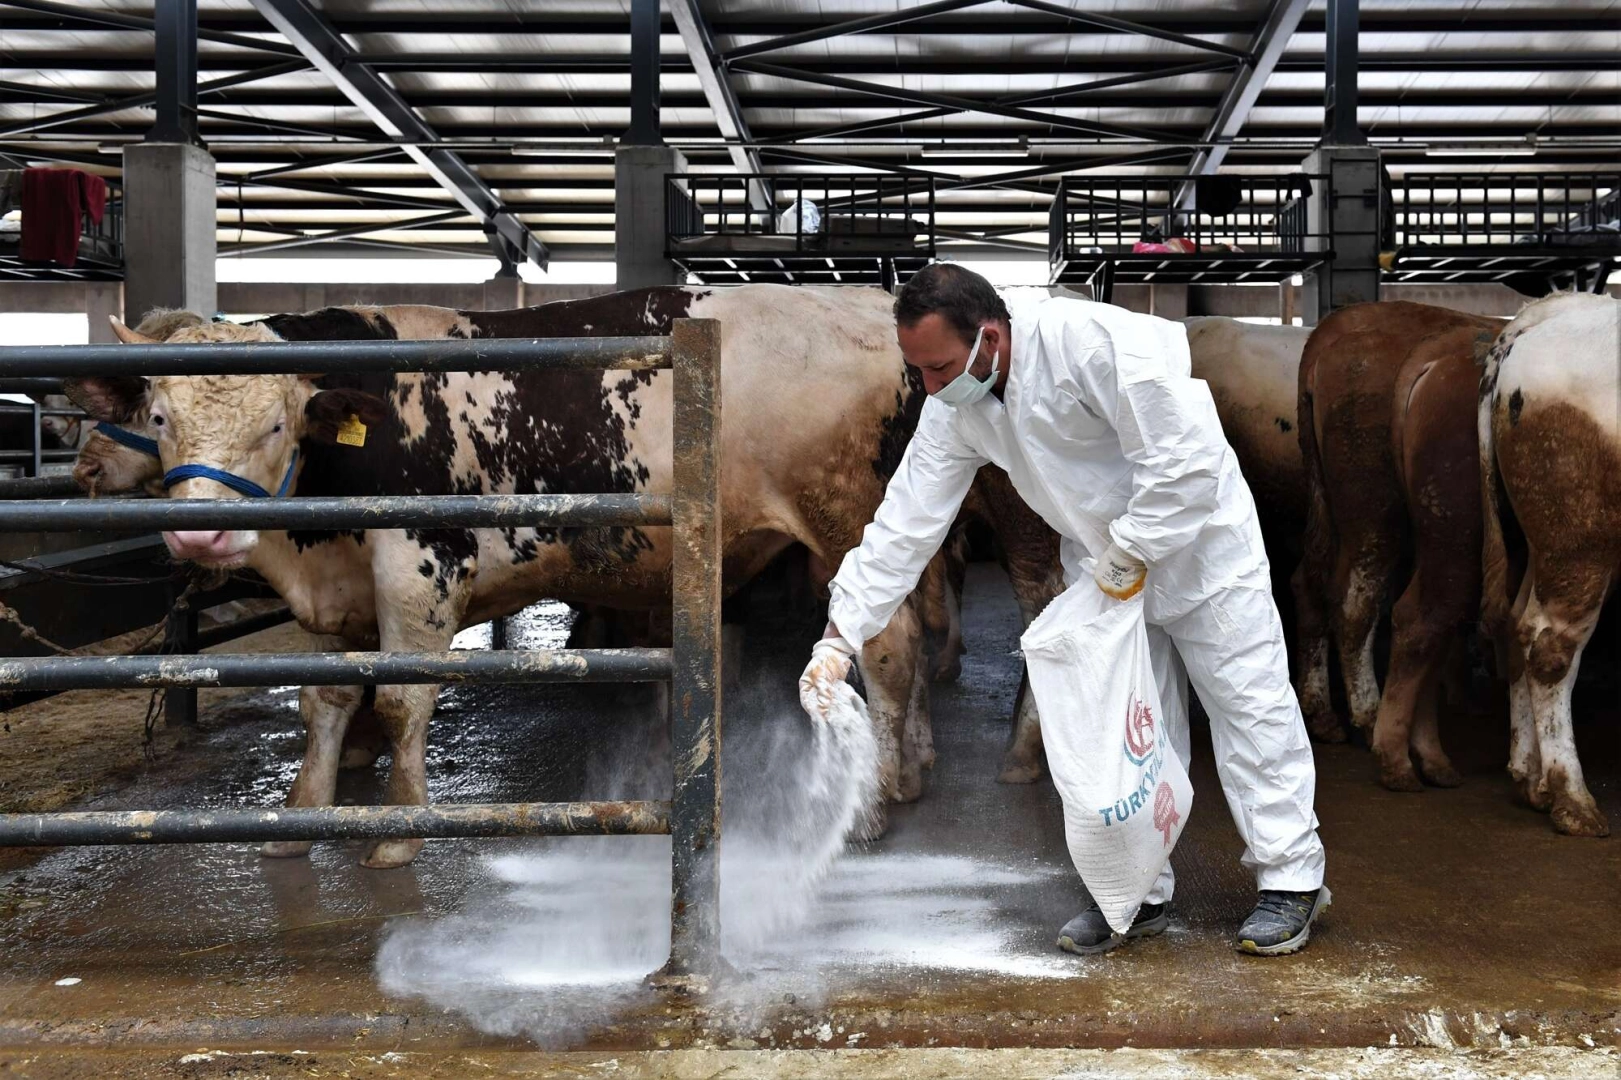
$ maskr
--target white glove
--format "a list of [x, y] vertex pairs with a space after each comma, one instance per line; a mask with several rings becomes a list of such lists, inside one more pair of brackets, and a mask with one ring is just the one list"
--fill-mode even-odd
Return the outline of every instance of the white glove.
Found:
[[1116, 544], [1112, 544], [1096, 563], [1094, 569], [1094, 577], [1100, 590], [1117, 600], [1128, 600], [1140, 593], [1146, 578], [1147, 568], [1145, 563], [1126, 552]]
[[847, 679], [852, 667], [855, 649], [843, 636], [834, 635], [818, 641], [813, 648], [811, 659], [799, 682], [800, 699], [803, 708], [813, 718], [824, 718], [832, 701], [831, 695], [834, 688]]

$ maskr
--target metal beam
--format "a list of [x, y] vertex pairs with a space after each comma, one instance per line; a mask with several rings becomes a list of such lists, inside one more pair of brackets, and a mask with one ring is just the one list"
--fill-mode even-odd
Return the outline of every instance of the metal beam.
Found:
[[[83, 120], [151, 106], [160, 100], [160, 90], [113, 100], [104, 100], [88, 107], [20, 122], [0, 129], [0, 138], [44, 130]], [[196, 100], [231, 88], [307, 69], [311, 65], [301, 58], [289, 61], [261, 66], [193, 86], [190, 102], [191, 125], [195, 130], [197, 110]], [[151, 141], [172, 141], [164, 139], [155, 139]]]
[[[1188, 171], [1194, 175], [1213, 175], [1218, 171], [1228, 152], [1232, 140], [1238, 136], [1265, 86], [1283, 55], [1309, 4], [1309, 0], [1274, 0], [1267, 17], [1251, 44], [1250, 59], [1235, 74], [1203, 135], [1202, 142], [1209, 144], [1196, 153]], [[1193, 183], [1182, 186], [1174, 202], [1177, 208], [1186, 208], [1196, 189]]]
[[374, 162], [404, 156], [403, 148], [389, 148], [358, 153], [317, 158], [298, 159], [287, 164], [261, 170], [246, 174], [240, 179], [247, 183], [255, 183], [291, 173], [336, 166]]
[[[379, 232], [407, 231], [425, 226], [467, 217], [467, 212], [458, 209], [418, 218], [362, 225], [332, 231], [293, 237], [285, 240], [254, 244], [247, 243], [219, 248], [219, 256], [240, 255], [250, 253], [257, 254], [353, 238]], [[244, 225], [244, 229], [251, 228], [251, 225]]]
[[1325, 50], [1325, 106], [1323, 142], [1333, 145], [1364, 145], [1368, 142], [1357, 124], [1359, 40], [1359, 0], [1328, 0], [1326, 15], [1327, 23], [1327, 38]]
[[1249, 59], [1249, 54], [1242, 50], [1153, 26], [1091, 12], [1080, 12], [1043, 0], [1005, 0], [1010, 4], [1048, 13], [1081, 25], [1172, 42], [1193, 48], [1216, 52], [1243, 60]]
[[[1231, 61], [1215, 60], [1171, 68], [1164, 68], [1091, 81], [1081, 85], [1003, 96], [992, 100], [995, 105], [1010, 105], [1053, 104], [1108, 88], [1231, 68]], [[790, 143], [870, 132], [913, 122], [938, 118], [966, 111], [952, 107], [932, 109], [864, 122], [840, 125], [777, 137], [770, 142]]]
[[[669, 0], [669, 5], [701, 87], [721, 135], [726, 141], [729, 155], [738, 173], [757, 174], [764, 171], [758, 153], [748, 145], [754, 141], [706, 22], [696, 0]], [[752, 180], [748, 186], [749, 203], [754, 210], [770, 210], [775, 202], [764, 185]]]
[[728, 51], [723, 57], [727, 61], [778, 50], [816, 41], [885, 28], [964, 8], [982, 5], [991, 0], [939, 0], [935, 2], [908, 8], [904, 6], [899, 11], [858, 18], [821, 26], [798, 33], [776, 37]]
[[[154, 19], [106, 10], [89, 9], [81, 5], [58, 3], [47, 0], [0, 0], [0, 6], [54, 15], [81, 24], [142, 31], [154, 31], [156, 27]], [[199, 29], [195, 35], [203, 40], [289, 56], [298, 56], [297, 50], [285, 44], [212, 29]]]
[[[437, 134], [415, 113], [394, 88], [375, 71], [357, 59], [355, 52], [306, 0], [253, 0], [254, 6], [387, 135], [411, 139], [415, 143], [439, 143]], [[454, 152], [407, 145], [404, 151], [446, 189], [461, 205], [497, 234], [509, 249], [512, 262], [531, 261], [543, 269], [549, 264], [549, 250], [522, 222], [505, 210], [501, 198]]]
[[800, 68], [749, 60], [728, 61], [730, 67], [749, 72], [861, 93], [889, 101], [938, 106], [1002, 117], [1090, 135], [1132, 139], [1154, 142], [1163, 141], [1164, 133], [1141, 129], [1094, 123], [971, 99], [820, 74]]

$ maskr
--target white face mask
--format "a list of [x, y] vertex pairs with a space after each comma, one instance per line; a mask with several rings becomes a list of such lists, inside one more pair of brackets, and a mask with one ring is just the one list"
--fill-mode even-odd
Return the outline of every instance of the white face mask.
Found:
[[971, 370], [977, 359], [983, 336], [983, 326], [976, 336], [963, 372], [933, 395], [938, 400], [954, 407], [972, 404], [982, 399], [994, 386], [998, 377], [999, 357], [993, 354], [991, 372], [983, 382], [972, 375]]

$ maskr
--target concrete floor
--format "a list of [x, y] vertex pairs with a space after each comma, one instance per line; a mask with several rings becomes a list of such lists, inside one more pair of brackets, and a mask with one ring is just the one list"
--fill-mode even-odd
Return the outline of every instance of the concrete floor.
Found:
[[[1400, 796], [1377, 789], [1365, 751], [1320, 746], [1318, 807], [1336, 902], [1303, 955], [1266, 962], [1233, 954], [1227, 941], [1254, 899], [1201, 733], [1195, 732], [1195, 808], [1175, 857], [1180, 885], [1170, 934], [1087, 962], [1054, 951], [1055, 931], [1084, 901], [1064, 851], [1057, 798], [1049, 783], [1011, 789], [993, 782], [1017, 682], [1017, 615], [998, 571], [973, 566], [967, 600], [969, 650], [960, 682], [934, 693], [938, 762], [922, 802], [895, 810], [886, 839], [848, 854], [818, 889], [738, 842], [725, 870], [737, 976], [704, 1003], [664, 999], [639, 988], [636, 976], [658, 964], [667, 935], [667, 842], [659, 838], [431, 843], [413, 868], [379, 873], [359, 868], [354, 846], [320, 845], [311, 859], [267, 861], [241, 846], [62, 850], [0, 881], [0, 1072], [36, 1075], [41, 1060], [100, 1076], [107, 1048], [167, 1067], [199, 1047], [377, 1055], [511, 1054], [541, 1049], [593, 1054], [704, 1046], [720, 1051], [917, 1047], [1384, 1048], [1621, 1048], [1621, 847], [1556, 836], [1544, 817], [1513, 805], [1501, 772], [1498, 724], [1448, 732], [1469, 782], [1459, 790]], [[465, 688], [446, 693], [429, 742], [435, 801], [658, 797], [667, 782], [647, 691], [604, 688], [531, 691]], [[200, 742], [154, 763], [140, 782], [97, 807], [264, 805], [280, 800], [302, 745], [291, 692], [267, 690], [213, 709]], [[789, 690], [815, 628], [792, 622], [768, 596], [747, 657], [747, 690], [729, 701], [726, 770], [733, 837], [781, 812], [782, 776], [808, 742]], [[1589, 723], [1582, 730], [1591, 783], [1602, 807], [1621, 824], [1621, 778], [1614, 727]], [[554, 642], [560, 624], [551, 614], [530, 621], [516, 641]], [[374, 799], [378, 775], [346, 774], [342, 799]], [[1572, 1076], [1617, 1074], [1615, 1056], [1584, 1058]], [[1053, 1060], [1029, 1075], [1115, 1075]], [[203, 1060], [168, 1075], [217, 1075]]]

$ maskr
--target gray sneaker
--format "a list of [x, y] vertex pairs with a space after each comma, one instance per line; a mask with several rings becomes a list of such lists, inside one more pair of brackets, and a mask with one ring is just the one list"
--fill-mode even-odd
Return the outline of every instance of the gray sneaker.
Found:
[[1079, 955], [1096, 955], [1110, 951], [1125, 943], [1126, 939], [1154, 936], [1164, 931], [1168, 925], [1167, 904], [1145, 904], [1141, 906], [1132, 924], [1124, 934], [1112, 930], [1098, 905], [1094, 901], [1088, 908], [1067, 923], [1060, 932], [1057, 945], [1062, 950]]
[[1239, 930], [1236, 948], [1241, 952], [1253, 955], [1268, 956], [1291, 954], [1303, 948], [1310, 938], [1311, 926], [1321, 912], [1330, 906], [1332, 898], [1328, 888], [1324, 886], [1312, 892], [1297, 892], [1266, 890], [1260, 892], [1257, 905]]

